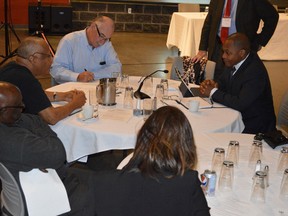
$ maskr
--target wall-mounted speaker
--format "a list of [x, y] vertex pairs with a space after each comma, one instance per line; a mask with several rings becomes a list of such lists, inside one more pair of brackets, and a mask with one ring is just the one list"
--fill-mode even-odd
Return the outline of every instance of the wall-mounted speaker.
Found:
[[43, 33], [49, 33], [51, 24], [50, 23], [51, 18], [50, 17], [50, 5], [41, 5], [41, 6], [34, 4], [29, 4], [28, 11], [28, 19], [29, 27], [28, 25], [29, 31], [29, 33], [34, 33], [35, 31], [39, 31], [41, 30], [45, 32]]
[[72, 31], [72, 7], [70, 6], [55, 6], [51, 5], [51, 33], [54, 34], [64, 34], [68, 33]]

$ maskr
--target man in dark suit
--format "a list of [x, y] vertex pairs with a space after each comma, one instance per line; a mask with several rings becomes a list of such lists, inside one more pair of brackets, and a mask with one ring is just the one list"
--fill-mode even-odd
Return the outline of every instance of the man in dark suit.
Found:
[[207, 96], [209, 96], [214, 101], [241, 112], [243, 121], [245, 126], [243, 133], [250, 133], [254, 134], [259, 132], [264, 133], [276, 130], [276, 118], [274, 112], [273, 100], [272, 95], [269, 77], [266, 69], [256, 52], [250, 50], [250, 45], [248, 37], [241, 33], [234, 33], [227, 38], [223, 45], [223, 53], [222, 57], [226, 67], [224, 71], [217, 82], [213, 80], [206, 80], [201, 83], [200, 91]]
[[[251, 49], [256, 52], [261, 49], [261, 47], [266, 45], [272, 36], [277, 25], [279, 16], [272, 4], [267, 0], [231, 0], [230, 10], [226, 16], [225, 14], [228, 0], [211, 0], [209, 7], [209, 11], [204, 23], [202, 30], [198, 54], [192, 60], [197, 62], [206, 57], [208, 51], [208, 59], [216, 62], [216, 67], [214, 77], [215, 80], [219, 77], [224, 66], [221, 56], [222, 44], [224, 40], [221, 41], [221, 35], [222, 27], [228, 27], [228, 35], [236, 32], [240, 32], [246, 34], [251, 44]], [[260, 33], [257, 33], [259, 26], [260, 20], [263, 20], [264, 25]]]

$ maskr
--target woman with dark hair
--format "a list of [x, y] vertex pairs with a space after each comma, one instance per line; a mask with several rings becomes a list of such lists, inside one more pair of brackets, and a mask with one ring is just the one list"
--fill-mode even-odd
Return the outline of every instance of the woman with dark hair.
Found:
[[191, 127], [189, 122], [185, 115], [177, 108], [169, 106], [165, 106], [160, 108], [151, 115], [144, 124], [138, 134], [134, 154], [130, 161], [121, 171], [107, 172], [99, 174], [96, 179], [96, 208], [98, 216], [106, 215], [109, 216], [159, 216], [163, 215], [168, 216], [182, 215], [180, 216], [210, 215], [206, 200], [200, 185], [198, 177], [198, 172], [193, 170], [196, 166], [197, 160], [196, 148]]

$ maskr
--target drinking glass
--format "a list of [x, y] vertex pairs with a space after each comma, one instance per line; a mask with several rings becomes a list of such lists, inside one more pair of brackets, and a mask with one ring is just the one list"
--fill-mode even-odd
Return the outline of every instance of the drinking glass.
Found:
[[168, 97], [168, 80], [166, 79], [161, 79], [161, 82], [160, 82], [163, 86], [164, 90], [163, 99], [167, 99]]
[[133, 108], [133, 87], [131, 87], [127, 86], [125, 89], [124, 99], [124, 103], [123, 104], [124, 108], [129, 108], [127, 109]]
[[251, 201], [258, 202], [265, 202], [266, 186], [267, 185], [266, 180], [266, 173], [262, 171], [257, 171], [255, 174], [253, 181], [252, 189], [251, 194], [251, 198], [250, 196]]
[[287, 8], [285, 8], [284, 12], [288, 17], [288, 6]]
[[234, 163], [231, 161], [224, 161], [222, 166], [219, 178], [219, 182], [218, 185], [219, 191], [225, 192], [229, 192], [232, 191], [233, 187], [234, 173]]
[[261, 162], [262, 154], [262, 142], [258, 140], [254, 140], [252, 145], [251, 148], [249, 158], [249, 166], [254, 167], [259, 159]]
[[153, 105], [153, 99], [149, 98], [147, 98], [143, 100], [143, 112], [144, 120], [145, 122], [152, 113]]
[[233, 165], [238, 165], [239, 157], [239, 142], [237, 141], [230, 141], [228, 147], [226, 158], [226, 160], [231, 161], [235, 164]]
[[156, 86], [155, 97], [159, 100], [163, 98], [164, 92], [164, 88], [162, 84], [157, 84]]
[[288, 147], [282, 147], [282, 149], [281, 149], [278, 161], [278, 165], [277, 169], [278, 173], [283, 173], [284, 170], [288, 168]]
[[220, 148], [218, 147], [214, 149], [214, 151], [212, 159], [212, 163], [211, 170], [216, 172], [216, 173], [219, 177], [219, 174], [221, 170], [222, 165], [225, 157], [225, 152], [224, 148]]
[[116, 88], [119, 88], [121, 83], [121, 73], [119, 72], [113, 72], [112, 74], [112, 78], [116, 78]]
[[125, 74], [123, 74], [121, 78], [121, 85], [119, 85], [123, 88], [127, 88], [125, 87], [129, 86], [129, 76]]
[[138, 98], [137, 97], [135, 107], [133, 107], [133, 115], [136, 116], [142, 116], [143, 114], [143, 100], [142, 100]]
[[98, 111], [98, 104], [97, 100], [96, 87], [94, 88], [89, 90], [89, 105], [92, 105], [94, 110], [94, 113]]
[[280, 198], [284, 199], [288, 199], [288, 168], [286, 169], [284, 170], [286, 171], [284, 171], [281, 183], [280, 192]]

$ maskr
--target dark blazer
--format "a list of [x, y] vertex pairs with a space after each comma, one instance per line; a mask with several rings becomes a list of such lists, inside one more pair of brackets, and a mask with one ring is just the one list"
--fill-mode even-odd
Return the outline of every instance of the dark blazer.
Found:
[[188, 171], [181, 177], [179, 176], [169, 179], [161, 177], [157, 180], [147, 177], [142, 176], [140, 173], [136, 173], [117, 171], [108, 172], [102, 173], [95, 178], [95, 188], [96, 200], [95, 205], [97, 216], [174, 216], [178, 215], [185, 216], [203, 216], [210, 215], [206, 200], [200, 185], [197, 171]]
[[[236, 15], [236, 26], [237, 32], [240, 32], [246, 34], [250, 41], [252, 50], [257, 51], [259, 45], [264, 46], [268, 43], [269, 40], [272, 36], [277, 25], [279, 16], [275, 9], [268, 0], [238, 0]], [[209, 12], [206, 18], [202, 29], [200, 45], [199, 46], [199, 50], [208, 50], [208, 56], [209, 60], [213, 54], [220, 24], [222, 16], [222, 12], [224, 7], [225, 0], [211, 0], [209, 7]], [[262, 30], [261, 33], [257, 34], [258, 27], [261, 19], [263, 20], [265, 25]]]
[[245, 125], [244, 133], [250, 133], [254, 134], [259, 132], [263, 133], [275, 130], [276, 120], [274, 110], [273, 101], [269, 77], [266, 69], [264, 65], [257, 54], [253, 52], [251, 52], [248, 57], [239, 68], [230, 81], [230, 71], [226, 67], [226, 69], [219, 79], [218, 86], [218, 90], [212, 95], [212, 99], [215, 101], [225, 105], [241, 112], [243, 121]]

